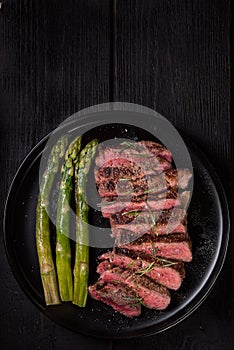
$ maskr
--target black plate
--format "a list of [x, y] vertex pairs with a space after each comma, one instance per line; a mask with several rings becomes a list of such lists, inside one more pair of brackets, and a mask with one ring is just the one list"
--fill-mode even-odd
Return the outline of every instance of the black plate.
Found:
[[[41, 156], [49, 136], [47, 136], [33, 149], [23, 162], [14, 179], [6, 202], [4, 225], [6, 251], [13, 271], [20, 285], [28, 296], [43, 312], [57, 323], [77, 332], [97, 337], [114, 338], [127, 338], [153, 334], [164, 330], [173, 326], [193, 312], [207, 296], [219, 273], [223, 263], [227, 247], [229, 231], [229, 221], [228, 210], [223, 189], [214, 170], [206, 158], [190, 141], [185, 141], [191, 156], [194, 172], [194, 188], [193, 195], [188, 214], [189, 231], [193, 245], [193, 261], [186, 265], [186, 277], [180, 289], [172, 294], [172, 301], [168, 308], [162, 312], [144, 309], [140, 317], [129, 319], [115, 312], [109, 307], [99, 302], [89, 299], [86, 308], [80, 309], [70, 303], [64, 303], [58, 306], [45, 307], [35, 245], [35, 213], [39, 189], [38, 184], [38, 174]], [[126, 137], [126, 125], [120, 124], [108, 125], [97, 127], [85, 135], [85, 142], [95, 137], [106, 139], [113, 136]], [[90, 278], [91, 283], [97, 278], [95, 271], [96, 267], [96, 258], [100, 251], [91, 247]], [[129, 137], [142, 139], [153, 138], [138, 128], [130, 127], [131, 133]]]

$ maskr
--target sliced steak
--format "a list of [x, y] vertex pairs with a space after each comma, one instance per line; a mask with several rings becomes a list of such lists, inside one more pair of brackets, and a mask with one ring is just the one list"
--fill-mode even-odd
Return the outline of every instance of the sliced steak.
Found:
[[[102, 199], [105, 205], [106, 204], [111, 204], [114, 202], [119, 202], [117, 201], [124, 202], [130, 201], [133, 202], [142, 202], [147, 200], [148, 201], [156, 201], [162, 199], [175, 199], [179, 196], [177, 190], [173, 189], [169, 189], [161, 193], [157, 193], [153, 194], [148, 190], [144, 193], [140, 195], [136, 195], [133, 191], [125, 192], [125, 196], [113, 196], [103, 197]], [[181, 196], [183, 192], [182, 191]]]
[[142, 237], [143, 234], [160, 236], [164, 235], [170, 235], [174, 233], [186, 233], [187, 231], [187, 226], [183, 224], [178, 224], [178, 226], [171, 225], [169, 224], [167, 225], [159, 224], [158, 223], [156, 227], [151, 228], [151, 230], [144, 231], [144, 227], [143, 227], [139, 225], [135, 225], [131, 224], [133, 225], [129, 225], [125, 228], [115, 228], [115, 227], [111, 229], [112, 233], [111, 232], [111, 237], [116, 238], [118, 245], [122, 237], [128, 242], [132, 241], [131, 242], [136, 239]]
[[187, 233], [174, 233], [174, 234], [162, 236], [150, 235], [145, 235], [131, 243], [124, 244], [124, 240], [129, 242], [129, 237], [124, 236], [118, 237], [119, 241], [115, 242], [122, 248], [134, 251], [139, 252], [153, 256], [163, 257], [169, 259], [181, 260], [185, 262], [189, 262], [192, 260], [191, 241]]
[[145, 275], [153, 280], [158, 283], [170, 289], [176, 290], [180, 287], [182, 282], [185, 275], [184, 265], [183, 262], [169, 261], [162, 259], [153, 258], [145, 254], [141, 254], [125, 249], [117, 249], [116, 252], [110, 252], [103, 254], [100, 258], [100, 260], [108, 260], [112, 264], [121, 268], [128, 269], [141, 276]]
[[136, 295], [132, 290], [125, 286], [120, 284], [114, 285], [116, 284], [109, 283], [107, 284], [101, 281], [99, 281], [94, 284], [95, 285], [89, 286], [89, 293], [93, 299], [99, 300], [106, 304], [110, 306], [115, 310], [119, 312], [128, 317], [139, 316], [141, 312], [141, 306]]
[[146, 211], [150, 209], [150, 211], [155, 211], [166, 210], [170, 209], [174, 207], [178, 207], [182, 204], [181, 203], [179, 195], [178, 198], [174, 199], [175, 198], [167, 198], [156, 200], [150, 199], [146, 201], [139, 202], [129, 201], [124, 201], [118, 200], [110, 202], [106, 201], [105, 200], [102, 204], [102, 213], [103, 217], [108, 218], [112, 217], [110, 216], [119, 212], [142, 211]]
[[99, 168], [95, 168], [94, 173], [97, 186], [103, 181], [114, 181], [114, 183], [116, 183], [122, 178], [128, 178], [132, 180], [133, 181], [137, 179], [145, 178], [145, 174], [138, 165], [131, 162], [125, 159], [120, 158], [110, 161], [101, 167]]
[[136, 210], [140, 211], [147, 210], [149, 205], [152, 211], [166, 210], [171, 208], [180, 206], [181, 203], [179, 199], [160, 199], [162, 200], [158, 200], [154, 201], [152, 200], [145, 202], [137, 202], [129, 201], [125, 202], [119, 201], [115, 201], [115, 203], [110, 204], [106, 204], [102, 205], [102, 213], [103, 217], [108, 218], [113, 214], [117, 213], [121, 211], [125, 211], [124, 212]]
[[115, 214], [110, 216], [110, 223], [112, 228], [112, 232], [113, 236], [121, 235], [121, 231], [119, 232], [115, 229], [120, 229], [131, 232], [137, 236], [138, 236], [144, 233], [153, 233], [157, 235], [163, 234], [167, 234], [175, 232], [186, 232], [186, 223], [187, 225], [186, 213], [183, 209], [177, 208], [172, 208], [174, 209], [159, 211], [140, 211], [142, 212], [137, 211], [123, 212]]
[[[153, 194], [151, 193], [147, 193], [147, 191], [143, 194], [139, 196], [136, 196], [134, 192], [130, 191], [125, 193], [125, 196], [112, 196], [104, 197], [102, 198], [102, 202], [98, 205], [102, 206], [100, 207], [104, 206], [121, 203], [128, 202], [135, 202], [139, 203], [141, 202], [150, 201], [154, 202], [163, 199], [176, 199], [178, 198], [178, 194], [177, 190], [173, 189], [168, 189], [168, 190], [162, 193]], [[183, 192], [179, 195], [181, 196], [184, 192]]]
[[101, 272], [101, 281], [108, 283], [120, 283], [125, 285], [135, 292], [138, 297], [145, 307], [153, 309], [163, 310], [169, 305], [170, 301], [170, 294], [166, 288], [156, 283], [145, 276], [140, 276], [131, 272], [130, 270], [124, 270], [118, 267], [110, 268], [109, 262], [105, 260], [106, 261], [101, 262], [97, 270]]
[[140, 201], [138, 197], [135, 201], [134, 197], [126, 199], [121, 197], [114, 198], [110, 197], [104, 198], [100, 205], [102, 209], [102, 214], [105, 218], [109, 218], [112, 215], [118, 213], [123, 213], [135, 211], [146, 211], [151, 212], [168, 210], [172, 208], [181, 206], [183, 209], [187, 204], [190, 198], [190, 191], [184, 191], [178, 194], [175, 190], [166, 191], [165, 194], [159, 194], [156, 196], [150, 196], [145, 200]]
[[[96, 174], [96, 182], [98, 190], [100, 197], [107, 197], [126, 196], [126, 192], [136, 196], [140, 196], [144, 194], [151, 186], [152, 182], [144, 176], [140, 178], [138, 178], [133, 181], [128, 177], [127, 179], [126, 177], [113, 179], [107, 179], [109, 178], [102, 179], [102, 177], [99, 181], [99, 177], [97, 173]], [[158, 187], [162, 188], [162, 191], [166, 189], [166, 184], [161, 183], [160, 185], [158, 182]], [[163, 182], [163, 177], [162, 175], [161, 178]], [[156, 189], [156, 184], [155, 187]]]
[[142, 162], [138, 160], [137, 162], [129, 161], [131, 160], [124, 158], [120, 157], [111, 160], [104, 164], [100, 167], [95, 169], [95, 178], [97, 179], [97, 183], [107, 178], [110, 180], [112, 179], [129, 178], [134, 181], [139, 178], [150, 175], [156, 175], [161, 173], [171, 168], [171, 164], [166, 161], [160, 159], [158, 160], [154, 158], [150, 160]]
[[100, 175], [98, 170], [95, 171], [96, 182], [98, 190], [100, 197], [117, 196], [125, 196], [126, 193], [131, 193], [135, 196], [140, 196], [146, 193], [157, 194], [165, 191], [171, 188], [176, 188], [186, 189], [188, 185], [190, 179], [192, 175], [188, 169], [170, 169], [159, 175], [143, 176], [134, 180], [130, 177], [114, 178], [104, 178]]
[[97, 268], [100, 277], [97, 283], [89, 288], [89, 292], [92, 297], [112, 306], [116, 310], [129, 317], [139, 315], [141, 311], [140, 303], [149, 308], [161, 310], [165, 309], [170, 302], [170, 294], [167, 288], [178, 291], [185, 276], [184, 262], [192, 261], [191, 241], [187, 231], [187, 216], [186, 209], [190, 199], [190, 191], [186, 190], [192, 175], [188, 169], [173, 169], [172, 154], [163, 145], [150, 141], [131, 142], [126, 141], [114, 146], [105, 147], [99, 146], [99, 154], [96, 159], [95, 178], [98, 191], [102, 201], [98, 206], [100, 206], [104, 217], [110, 219], [112, 235], [115, 240], [115, 249], [99, 257], [100, 262]]
[[183, 233], [173, 233], [169, 235], [160, 235], [146, 234], [136, 240], [131, 244], [134, 245], [140, 245], [144, 243], [153, 243], [154, 245], [159, 242], [168, 243], [177, 243], [186, 241], [190, 241], [190, 238], [187, 232]]
[[163, 146], [156, 143], [149, 145], [146, 140], [147, 146], [144, 142], [138, 143], [132, 142], [128, 144], [128, 146], [121, 144], [117, 146], [112, 146], [102, 147], [102, 145], [99, 146], [99, 153], [95, 161], [97, 166], [102, 166], [106, 163], [114, 159], [120, 158], [124, 158], [135, 163], [143, 162], [146, 163], [152, 161], [154, 165], [160, 162], [164, 162], [171, 163], [172, 159], [171, 153]]
[[145, 147], [153, 154], [167, 160], [168, 162], [172, 162], [172, 156], [171, 152], [162, 145], [158, 143], [151, 141], [139, 141], [138, 144]]

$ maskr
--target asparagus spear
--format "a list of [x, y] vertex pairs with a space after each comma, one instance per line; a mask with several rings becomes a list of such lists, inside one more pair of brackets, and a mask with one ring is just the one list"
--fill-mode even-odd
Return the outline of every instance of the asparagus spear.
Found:
[[52, 256], [50, 241], [49, 219], [48, 215], [49, 205], [49, 198], [55, 175], [58, 171], [59, 161], [64, 156], [67, 145], [67, 136], [62, 136], [52, 149], [45, 172], [44, 172], [40, 186], [40, 191], [38, 199], [36, 215], [36, 243], [41, 277], [43, 286], [46, 305], [60, 304], [60, 301], [57, 284], [56, 273]]
[[97, 147], [98, 141], [94, 140], [89, 143], [86, 146], [81, 152], [79, 162], [76, 167], [75, 172], [75, 190], [76, 212], [76, 245], [75, 262], [73, 274], [74, 274], [74, 288], [73, 303], [81, 307], [85, 307], [87, 298], [88, 288], [89, 260], [89, 249], [88, 245], [89, 243], [88, 220], [88, 206], [86, 202], [86, 185], [87, 175], [89, 171], [92, 159], [95, 153]]
[[69, 237], [70, 217], [70, 205], [72, 189], [73, 185], [74, 165], [78, 161], [81, 144], [81, 137], [78, 137], [72, 142], [67, 151], [65, 155], [65, 162], [63, 165], [61, 170], [62, 174], [62, 179], [60, 185], [60, 190], [59, 194], [57, 211], [56, 230], [56, 263], [59, 287], [60, 296], [62, 301], [71, 301], [73, 297], [73, 285], [71, 265], [71, 253]]

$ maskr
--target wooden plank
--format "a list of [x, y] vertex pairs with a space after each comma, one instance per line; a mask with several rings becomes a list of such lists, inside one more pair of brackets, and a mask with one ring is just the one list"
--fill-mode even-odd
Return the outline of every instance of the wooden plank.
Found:
[[152, 108], [166, 117], [178, 128], [183, 131], [204, 150], [216, 166], [218, 172], [225, 180], [224, 167], [229, 163], [230, 145], [230, 16], [229, 0], [202, 1], [156, 0], [149, 1], [131, 0], [118, 0], [117, 5], [117, 100], [141, 104]]
[[[31, 148], [43, 137], [69, 116], [82, 108], [109, 101], [110, 18], [111, 8], [109, 0], [51, 1], [41, 0], [27, 1], [18, 1], [4, 1], [0, 15], [0, 88], [1, 92], [0, 101], [0, 115], [1, 169], [3, 169], [0, 185], [1, 220], [7, 190], [18, 166]], [[16, 282], [6, 260], [2, 239], [0, 248], [1, 310], [0, 320], [1, 326], [1, 347], [5, 349], [41, 349], [87, 349], [94, 348], [94, 343], [93, 339], [74, 334], [58, 326], [40, 313], [26, 297]], [[111, 341], [95, 340], [96, 349], [108, 349]]]
[[[229, 0], [200, 1], [184, 0], [117, 0], [117, 57], [116, 100], [141, 104], [152, 108], [163, 115], [202, 149], [213, 164], [223, 183], [230, 203], [230, 181], [233, 175], [230, 165], [232, 155], [230, 101], [230, 84], [231, 80], [230, 63], [230, 28], [231, 9]], [[230, 311], [230, 305], [232, 301], [232, 289], [230, 277], [233, 273], [231, 265], [231, 251], [229, 251], [223, 270], [211, 294], [200, 308], [185, 321], [172, 329], [156, 336], [145, 339], [122, 341], [114, 341], [114, 350], [137, 349], [198, 349], [230, 349], [234, 341], [234, 336], [232, 331], [233, 315]]]
[[[234, 190], [233, 192], [234, 184], [234, 121], [233, 117], [234, 105], [234, 73], [233, 69], [234, 65], [234, 33], [233, 20], [231, 23], [230, 38], [230, 42], [231, 46], [230, 51], [231, 73], [231, 85], [230, 83], [231, 91], [231, 99], [230, 103], [231, 115], [231, 137], [232, 155], [230, 161], [231, 166], [230, 167], [230, 172], [231, 176], [228, 182], [229, 182], [229, 188], [232, 189], [230, 194], [231, 198], [230, 203], [230, 207], [229, 205], [232, 221], [233, 223], [234, 213]], [[233, 274], [234, 266], [234, 227], [232, 223], [231, 222], [230, 235], [230, 249], [232, 257], [231, 259], [232, 265], [232, 272], [231, 270], [232, 278], [232, 291], [234, 291], [234, 272]], [[233, 16], [234, 10], [234, 4], [232, 1], [231, 3], [231, 13]], [[234, 293], [232, 293], [232, 302], [234, 305]]]

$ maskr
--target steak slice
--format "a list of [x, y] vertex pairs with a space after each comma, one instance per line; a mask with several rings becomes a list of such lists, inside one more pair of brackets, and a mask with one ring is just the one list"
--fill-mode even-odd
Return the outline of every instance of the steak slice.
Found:
[[160, 174], [165, 171], [171, 168], [171, 164], [166, 161], [160, 159], [158, 160], [153, 158], [149, 161], [139, 162], [139, 158], [136, 163], [128, 159], [121, 157], [110, 160], [105, 163], [100, 167], [95, 169], [95, 177], [99, 181], [103, 179], [129, 178], [132, 180], [136, 180], [137, 178], [141, 178], [147, 175], [153, 175]]
[[108, 218], [109, 218], [114, 214], [122, 212], [143, 211], [147, 211], [150, 207], [150, 211], [155, 211], [166, 210], [170, 209], [174, 207], [178, 207], [181, 205], [180, 196], [179, 195], [177, 199], [172, 198], [167, 198], [156, 200], [151, 199], [146, 202], [146, 201], [139, 202], [129, 201], [124, 201], [118, 200], [110, 202], [106, 201], [102, 203], [102, 213], [103, 217]]
[[112, 215], [111, 214], [112, 227], [116, 227], [120, 225], [125, 225], [137, 219], [144, 221], [144, 217], [151, 218], [152, 222], [160, 223], [165, 224], [169, 222], [176, 222], [174, 223], [182, 222], [186, 224], [186, 220], [187, 214], [185, 210], [180, 208], [172, 208], [172, 209], [157, 211], [151, 212], [153, 211], [147, 210], [149, 211], [141, 211], [123, 212]]
[[133, 236], [139, 237], [141, 235], [145, 233], [158, 235], [167, 234], [175, 232], [181, 232], [185, 233], [187, 231], [186, 224], [187, 226], [186, 211], [179, 208], [172, 208], [174, 209], [153, 212], [149, 211], [141, 212], [136, 211], [124, 212], [115, 214], [110, 216], [110, 224], [112, 228], [112, 236], [119, 236], [124, 229], [126, 235], [127, 231]]
[[[107, 197], [126, 196], [126, 193], [129, 193], [135, 196], [141, 196], [151, 187], [152, 183], [151, 178], [155, 176], [150, 176], [150, 180], [144, 176], [133, 180], [129, 177], [125, 177], [113, 179], [105, 178], [99, 178], [99, 173], [95, 172], [96, 179], [96, 183], [100, 197]], [[159, 180], [157, 186], [165, 190], [166, 188], [166, 184], [160, 183], [159, 184]], [[161, 175], [161, 179], [163, 183], [163, 178]], [[155, 187], [156, 189], [156, 184]]]
[[[129, 201], [134, 202], [142, 202], [147, 200], [150, 201], [150, 200], [154, 201], [162, 199], [175, 199], [178, 197], [178, 193], [176, 189], [169, 189], [165, 191], [160, 193], [156, 193], [152, 194], [150, 190], [146, 190], [144, 194], [138, 195], [133, 191], [125, 192], [125, 196], [117, 196], [113, 196], [103, 197], [102, 199], [105, 205], [106, 204], [112, 204], [109, 202], [120, 201], [125, 202]], [[182, 195], [185, 191], [180, 194]]]
[[[153, 256], [163, 257], [169, 259], [181, 260], [185, 262], [189, 262], [192, 260], [191, 241], [189, 235], [186, 233], [174, 233], [174, 234], [162, 236], [150, 235], [145, 235], [131, 243], [124, 244], [124, 240], [129, 239], [129, 237], [124, 238], [124, 236], [118, 237], [120, 241], [116, 242], [121, 248], [143, 253]], [[129, 240], [126, 241], [129, 242]]]
[[[120, 203], [131, 202], [135, 202], [139, 203], [147, 201], [151, 201], [153, 202], [164, 199], [177, 199], [178, 197], [178, 192], [174, 189], [168, 189], [168, 190], [162, 193], [153, 194], [145, 192], [145, 193], [139, 196], [136, 196], [134, 192], [130, 191], [125, 193], [125, 196], [112, 196], [104, 197], [103, 196], [102, 201], [98, 206], [103, 207], [115, 204], [119, 205]], [[181, 196], [184, 192], [183, 192], [179, 195]]]
[[168, 162], [172, 162], [172, 156], [171, 152], [162, 145], [158, 143], [151, 141], [139, 141], [138, 144], [145, 147], [152, 153], [156, 156], [158, 156], [162, 158], [167, 160]]
[[[139, 238], [143, 235], [151, 235], [162, 236], [170, 235], [174, 233], [181, 233], [183, 234], [187, 232], [187, 226], [183, 224], [178, 224], [178, 226], [174, 228], [174, 225], [170, 226], [170, 225], [165, 226], [161, 224], [157, 224], [156, 229], [154, 228], [145, 232], [143, 227], [136, 225], [137, 226], [132, 225], [125, 228], [113, 228], [111, 229], [112, 233], [111, 232], [111, 237], [116, 238], [117, 245], [121, 243], [117, 242], [122, 242], [122, 238], [120, 237], [123, 237], [123, 242], [125, 238], [125, 242], [130, 242], [134, 241]], [[134, 229], [135, 226], [135, 231]]]
[[97, 166], [102, 166], [106, 163], [114, 159], [120, 158], [124, 158], [135, 163], [143, 162], [146, 163], [153, 162], [154, 165], [160, 162], [164, 162], [171, 163], [172, 159], [171, 153], [163, 146], [159, 144], [155, 143], [151, 143], [151, 147], [146, 141], [147, 145], [142, 142], [140, 143], [131, 142], [127, 146], [122, 144], [114, 146], [107, 146], [103, 147], [101, 144], [99, 147], [99, 153], [95, 161]]
[[104, 198], [100, 205], [102, 208], [102, 214], [105, 218], [109, 218], [113, 214], [119, 213], [123, 213], [135, 211], [147, 211], [151, 212], [158, 211], [168, 210], [172, 208], [181, 206], [186, 207], [190, 198], [190, 191], [184, 191], [178, 194], [176, 191], [171, 190], [163, 194], [159, 194], [155, 197], [151, 196], [145, 200], [139, 201], [139, 198], [137, 201], [131, 200], [131, 198], [124, 199], [120, 197], [114, 198], [110, 197]]
[[137, 179], [145, 178], [145, 174], [138, 165], [131, 162], [125, 159], [120, 158], [118, 159], [112, 160], [107, 163], [99, 168], [95, 168], [94, 173], [97, 186], [100, 182], [108, 180], [109, 182], [110, 180], [117, 181], [122, 178], [128, 178], [132, 180], [133, 181]]
[[145, 275], [153, 280], [158, 283], [170, 289], [176, 290], [180, 287], [184, 277], [185, 277], [184, 263], [180, 261], [168, 261], [164, 259], [158, 259], [151, 256], [145, 254], [139, 253], [125, 249], [121, 249], [117, 248], [115, 253], [114, 251], [103, 254], [99, 259], [102, 260], [108, 260], [112, 264], [121, 268], [128, 269], [137, 274], [141, 276]]
[[168, 289], [156, 283], [145, 276], [140, 276], [131, 272], [130, 270], [124, 270], [118, 267], [110, 268], [109, 262], [105, 260], [106, 261], [101, 262], [97, 269], [98, 272], [101, 271], [101, 281], [108, 283], [120, 283], [125, 285], [135, 292], [138, 297], [145, 307], [153, 309], [163, 310], [169, 305], [170, 301], [170, 295]]
[[104, 303], [110, 306], [115, 310], [119, 312], [128, 317], [139, 316], [141, 312], [141, 305], [136, 295], [132, 290], [125, 286], [120, 284], [114, 285], [116, 284], [109, 283], [107, 284], [100, 280], [93, 285], [89, 287], [89, 293], [91, 297]]
[[163, 192], [170, 188], [176, 188], [186, 189], [188, 185], [190, 179], [192, 175], [188, 169], [180, 169], [176, 170], [171, 168], [163, 173], [156, 175], [146, 176], [148, 177], [143, 176], [134, 180], [130, 177], [103, 178], [96, 168], [95, 173], [96, 183], [100, 197], [117, 196], [123, 196], [127, 193], [131, 193], [135, 196], [141, 196], [149, 190], [151, 194], [155, 194]]

